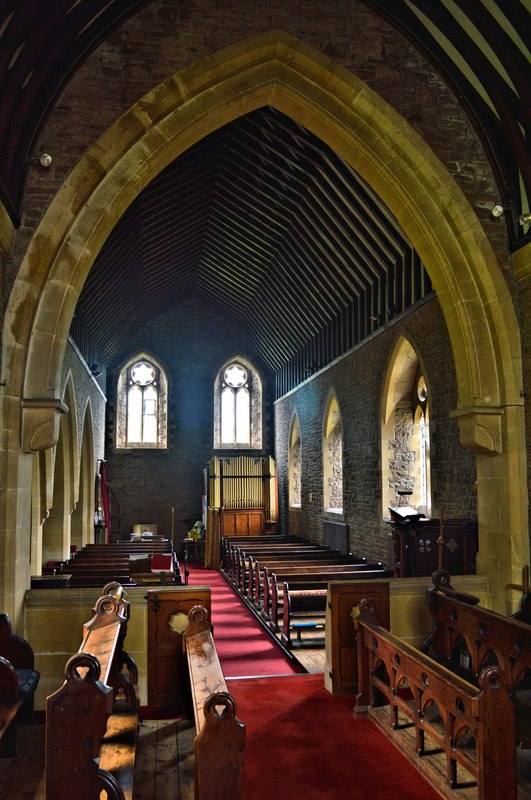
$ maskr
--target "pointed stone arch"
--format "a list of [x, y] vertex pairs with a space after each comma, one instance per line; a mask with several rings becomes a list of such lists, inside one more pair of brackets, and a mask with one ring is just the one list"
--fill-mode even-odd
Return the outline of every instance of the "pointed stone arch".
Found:
[[288, 448], [288, 501], [290, 507], [300, 507], [302, 504], [302, 441], [300, 419], [296, 410], [293, 414], [290, 426]]
[[78, 419], [75, 388], [74, 381], [70, 371], [65, 382], [65, 387], [63, 395], [63, 403], [69, 409], [61, 418], [61, 424], [68, 428], [65, 438], [67, 437], [69, 454], [67, 456], [68, 482], [68, 502], [71, 514], [75, 508], [79, 497], [79, 453], [78, 430]]
[[343, 513], [343, 424], [341, 410], [335, 390], [331, 388], [328, 395], [323, 420], [322, 446], [323, 464], [323, 506], [325, 512]]
[[[416, 396], [418, 382], [422, 378], [426, 386], [426, 397], [430, 398], [428, 375], [420, 353], [413, 340], [400, 333], [396, 340], [389, 357], [382, 390], [381, 412], [381, 451], [382, 513], [385, 518], [389, 516], [389, 508], [398, 505], [400, 501], [397, 491], [412, 491], [407, 503], [430, 517], [431, 505], [429, 457], [425, 464], [421, 457], [422, 444], [420, 440], [420, 405]], [[429, 404], [426, 402], [425, 416], [429, 421]], [[429, 443], [423, 454], [429, 452]], [[422, 485], [426, 480], [427, 486]]]
[[79, 462], [78, 495], [75, 509], [72, 514], [71, 535], [71, 542], [80, 549], [88, 543], [94, 541], [95, 481], [96, 470], [95, 463], [93, 422], [92, 405], [88, 397], [84, 413]]
[[223, 445], [222, 440], [222, 396], [223, 372], [231, 364], [239, 364], [249, 373], [249, 405], [250, 427], [250, 442], [242, 449], [249, 449], [260, 450], [263, 446], [263, 375], [252, 359], [242, 354], [235, 354], [222, 362], [216, 371], [213, 382], [213, 401], [214, 417], [213, 422], [214, 440], [213, 445], [215, 449], [232, 449], [238, 445]]
[[[59, 390], [65, 342], [77, 299], [91, 266], [109, 233], [132, 201], [155, 175], [202, 137], [243, 114], [267, 104], [292, 117], [333, 148], [372, 186], [398, 219], [426, 267], [444, 314], [453, 350], [458, 385], [458, 406], [455, 412], [463, 444], [478, 454], [478, 498], [480, 533], [487, 541], [485, 567], [498, 591], [496, 602], [506, 604], [506, 583], [517, 580], [521, 564], [529, 561], [526, 472], [519, 330], [512, 299], [493, 252], [474, 213], [454, 181], [414, 129], [362, 81], [319, 52], [282, 31], [272, 31], [230, 46], [184, 69], [149, 92], [127, 112], [86, 152], [52, 201], [31, 242], [14, 285], [4, 326], [3, 359], [6, 383], [2, 409], [13, 430], [19, 427], [23, 454], [50, 447], [57, 441], [60, 414], [64, 411]], [[9, 459], [15, 457], [8, 432], [2, 440], [5, 485], [14, 499], [20, 480], [30, 482], [30, 465], [6, 467]], [[15, 509], [6, 513], [6, 533], [15, 539], [26, 523]], [[496, 523], [499, 508], [504, 508], [505, 541], [500, 538]], [[20, 597], [24, 587], [5, 582], [7, 594]]]

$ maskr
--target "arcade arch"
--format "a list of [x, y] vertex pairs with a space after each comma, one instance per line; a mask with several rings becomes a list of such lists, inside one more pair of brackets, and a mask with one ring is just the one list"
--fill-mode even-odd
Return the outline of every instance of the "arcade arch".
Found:
[[[59, 389], [66, 337], [78, 297], [94, 258], [125, 209], [156, 174], [202, 137], [244, 113], [268, 103], [288, 115], [331, 146], [377, 191], [401, 224], [426, 267], [444, 313], [454, 355], [458, 386], [458, 406], [454, 415], [460, 427], [462, 444], [477, 453], [480, 566], [498, 587], [494, 605], [507, 606], [506, 584], [519, 580], [521, 565], [529, 561], [526, 472], [519, 330], [512, 300], [496, 259], [477, 218], [453, 180], [414, 129], [363, 82], [308, 45], [281, 31], [271, 31], [231, 46], [173, 76], [142, 98], [86, 152], [53, 199], [29, 246], [16, 279], [4, 325], [3, 358], [5, 381], [1, 410], [10, 423], [3, 431], [0, 476], [9, 498], [2, 523], [10, 547], [16, 550], [29, 525], [27, 505], [16, 500], [31, 485], [31, 453], [53, 446], [58, 440], [61, 414], [65, 411]], [[4, 563], [4, 610], [16, 615], [30, 577]], [[505, 538], [500, 537], [496, 522], [499, 508], [504, 508]]]

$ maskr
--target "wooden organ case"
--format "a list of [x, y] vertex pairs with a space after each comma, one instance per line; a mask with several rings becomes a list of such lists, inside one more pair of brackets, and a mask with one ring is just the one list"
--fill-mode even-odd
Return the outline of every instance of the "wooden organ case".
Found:
[[270, 456], [266, 457], [238, 456], [223, 458], [214, 456], [209, 463], [206, 472], [207, 507], [209, 511], [217, 509], [219, 516], [219, 536], [238, 536], [261, 535], [267, 532], [275, 532], [277, 525], [277, 479], [274, 459]]

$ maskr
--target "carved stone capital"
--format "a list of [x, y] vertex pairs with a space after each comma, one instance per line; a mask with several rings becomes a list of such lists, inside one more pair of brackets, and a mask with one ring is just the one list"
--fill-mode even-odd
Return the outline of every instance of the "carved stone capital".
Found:
[[22, 419], [21, 446], [24, 453], [31, 453], [50, 448], [56, 445], [59, 437], [60, 415], [69, 411], [68, 407], [58, 398], [45, 399], [22, 399]]
[[460, 440], [462, 445], [473, 452], [480, 455], [498, 454], [502, 453], [502, 417], [504, 408], [496, 406], [474, 406], [469, 408], [458, 409], [450, 413], [450, 417], [458, 421], [460, 432]]

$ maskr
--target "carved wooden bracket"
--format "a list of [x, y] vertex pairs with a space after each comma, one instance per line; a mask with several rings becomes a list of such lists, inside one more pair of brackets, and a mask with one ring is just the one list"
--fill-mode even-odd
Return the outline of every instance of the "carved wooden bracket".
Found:
[[450, 413], [451, 418], [457, 419], [460, 430], [460, 441], [463, 446], [475, 453], [484, 455], [501, 453], [503, 449], [502, 440], [502, 417], [504, 409], [498, 406], [476, 406], [462, 409], [458, 409]]
[[62, 401], [56, 398], [44, 399], [22, 399], [22, 417], [21, 446], [24, 453], [31, 453], [53, 447], [57, 444], [58, 439], [61, 414], [67, 413], [69, 409]]

